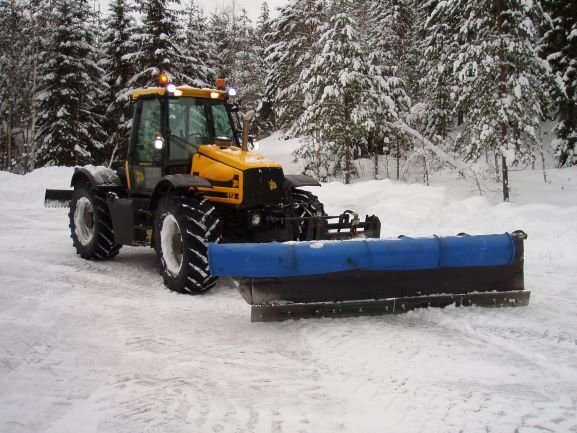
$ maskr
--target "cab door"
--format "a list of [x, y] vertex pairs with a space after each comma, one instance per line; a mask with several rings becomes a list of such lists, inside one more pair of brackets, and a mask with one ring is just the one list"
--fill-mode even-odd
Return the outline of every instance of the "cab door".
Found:
[[155, 136], [162, 132], [162, 108], [160, 98], [151, 98], [149, 99], [139, 99], [136, 105], [133, 121], [133, 131], [128, 154], [127, 169], [128, 186], [130, 191], [137, 194], [150, 194], [162, 177], [162, 166], [163, 150], [155, 148]]

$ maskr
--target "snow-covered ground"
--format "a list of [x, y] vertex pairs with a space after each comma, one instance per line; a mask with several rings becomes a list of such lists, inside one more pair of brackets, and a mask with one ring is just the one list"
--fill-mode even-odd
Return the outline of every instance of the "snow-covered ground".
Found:
[[[72, 170], [63, 168], [41, 169], [23, 177], [0, 172], [0, 433], [128, 433], [257, 432], [261, 433], [406, 432], [577, 432], [577, 168], [548, 171], [549, 183], [544, 184], [541, 171], [512, 172], [513, 202], [505, 204], [498, 201], [498, 191], [487, 198], [474, 195], [470, 184], [453, 176], [433, 176], [430, 186], [403, 184], [387, 180], [362, 182], [347, 186], [334, 182], [314, 190], [332, 213], [348, 208], [379, 215], [383, 224], [383, 236], [505, 232], [520, 229], [527, 231], [525, 284], [533, 292], [529, 307], [509, 309], [454, 308], [422, 310], [396, 316], [291, 321], [280, 323], [249, 323], [249, 307], [236, 292], [232, 280], [221, 280], [213, 290], [202, 296], [177, 295], [164, 288], [152, 249], [124, 247], [117, 258], [108, 262], [83, 261], [74, 253], [68, 231], [67, 210], [42, 208], [45, 187], [67, 187]], [[276, 136], [262, 142], [261, 151], [291, 167], [289, 152], [296, 142], [284, 142]]]

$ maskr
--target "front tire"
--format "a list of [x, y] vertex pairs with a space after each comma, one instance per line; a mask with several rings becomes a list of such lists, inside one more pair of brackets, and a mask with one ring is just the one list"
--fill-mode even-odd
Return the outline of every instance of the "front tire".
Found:
[[111, 217], [108, 207], [103, 196], [86, 186], [82, 185], [76, 187], [73, 193], [69, 212], [71, 236], [75, 248], [77, 252], [82, 258], [86, 259], [107, 260], [117, 255], [121, 246], [114, 242], [114, 235]]
[[181, 197], [173, 195], [168, 195], [161, 200], [156, 217], [155, 228], [155, 248], [165, 285], [171, 290], [182, 293], [196, 293], [203, 292], [213, 287], [218, 277], [211, 276], [208, 260], [208, 242], [220, 242], [220, 228], [215, 209], [206, 199], [198, 199], [191, 197]]
[[309, 218], [296, 225], [295, 230], [295, 241], [305, 241], [323, 239], [326, 228], [326, 221], [321, 218], [327, 215], [324, 210], [324, 206], [319, 200], [317, 196], [307, 191], [299, 189], [293, 189], [291, 192], [291, 198], [293, 205], [293, 211], [296, 217], [303, 218]]

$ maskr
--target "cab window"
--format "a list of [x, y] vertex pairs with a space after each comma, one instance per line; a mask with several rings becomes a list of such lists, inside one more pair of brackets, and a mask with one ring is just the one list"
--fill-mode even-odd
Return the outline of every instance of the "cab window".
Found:
[[226, 107], [221, 103], [215, 101], [191, 98], [176, 98], [169, 101], [169, 114], [170, 136], [169, 157], [170, 161], [189, 159], [196, 151], [200, 145], [214, 143], [216, 137], [233, 138], [233, 132]]
[[136, 144], [136, 157], [139, 162], [143, 162], [155, 164], [160, 164], [161, 160], [161, 150], [155, 148], [154, 143], [155, 135], [161, 131], [161, 111], [160, 102], [156, 99], [142, 100], [142, 109], [137, 133]]

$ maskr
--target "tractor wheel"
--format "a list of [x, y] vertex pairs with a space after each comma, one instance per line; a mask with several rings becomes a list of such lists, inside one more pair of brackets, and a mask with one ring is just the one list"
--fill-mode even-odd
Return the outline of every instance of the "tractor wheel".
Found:
[[75, 248], [77, 252], [82, 258], [89, 259], [103, 260], [112, 258], [118, 254], [121, 245], [114, 242], [114, 235], [111, 217], [108, 207], [103, 196], [94, 191], [88, 186], [82, 185], [76, 187], [73, 193], [69, 212], [71, 236]]
[[208, 260], [208, 242], [220, 242], [220, 228], [215, 209], [208, 200], [168, 195], [161, 200], [158, 209], [155, 224], [155, 248], [159, 262], [160, 272], [163, 277], [165, 285], [171, 290], [182, 293], [197, 293], [205, 291], [214, 286], [217, 278], [211, 275]]
[[[295, 217], [321, 217], [327, 215], [324, 210], [324, 206], [319, 200], [317, 196], [307, 191], [296, 189], [292, 189], [291, 196]], [[295, 230], [295, 240], [300, 241], [322, 239], [326, 224], [324, 220], [310, 220], [299, 223]]]

